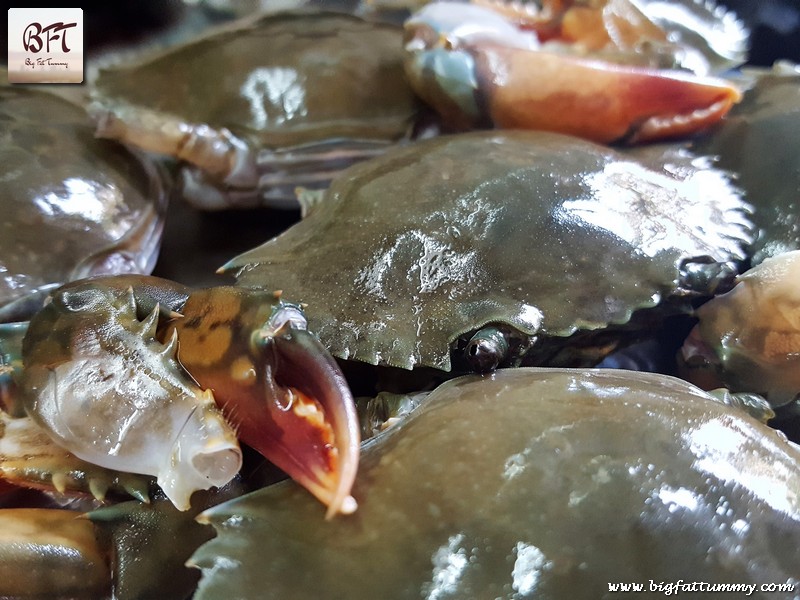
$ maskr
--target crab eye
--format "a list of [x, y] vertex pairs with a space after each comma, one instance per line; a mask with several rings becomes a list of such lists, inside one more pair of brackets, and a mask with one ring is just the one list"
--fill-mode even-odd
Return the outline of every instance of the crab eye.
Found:
[[736, 267], [730, 263], [720, 263], [709, 257], [700, 257], [696, 258], [683, 260], [680, 265], [680, 285], [685, 289], [711, 295], [720, 294], [730, 290], [734, 285], [737, 272]]
[[478, 331], [467, 343], [464, 351], [466, 361], [474, 372], [485, 373], [495, 370], [507, 357], [509, 350], [508, 338], [496, 327], [487, 327]]

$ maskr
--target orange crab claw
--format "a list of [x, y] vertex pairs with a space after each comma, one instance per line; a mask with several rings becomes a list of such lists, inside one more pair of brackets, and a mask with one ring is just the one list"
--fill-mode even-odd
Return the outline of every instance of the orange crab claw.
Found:
[[[506, 13], [514, 7], [496, 11], [480, 6], [441, 2], [428, 5], [405, 23], [406, 73], [417, 94], [438, 111], [448, 126], [457, 129], [488, 126], [556, 131], [603, 143], [652, 141], [682, 137], [699, 132], [720, 120], [741, 97], [741, 91], [730, 81], [680, 70], [643, 66], [630, 47], [637, 41], [658, 40], [665, 32], [642, 26], [635, 14], [618, 15], [628, 35], [611, 45], [605, 25], [591, 22], [564, 31], [564, 21], [559, 21], [558, 43], [547, 43], [540, 31], [530, 31]], [[604, 39], [588, 43], [593, 34], [580, 31], [584, 25], [605, 35]], [[607, 56], [634, 54], [635, 61], [609, 62]], [[614, 52], [602, 54], [607, 44]], [[573, 32], [580, 40], [571, 39]]]
[[[305, 330], [286, 326], [273, 339], [274, 371], [277, 388], [270, 407], [271, 418], [283, 436], [272, 435], [264, 428], [257, 428], [248, 438], [256, 449], [263, 439], [266, 447], [274, 448], [272, 456], [284, 455], [277, 464], [302, 485], [328, 506], [328, 517], [336, 513], [352, 513], [358, 504], [349, 493], [356, 475], [360, 437], [357, 412], [349, 388], [337, 364], [316, 338]], [[242, 425], [242, 435], [248, 426]]]
[[533, 52], [496, 45], [485, 45], [472, 51], [480, 74], [501, 69], [503, 77], [487, 77], [484, 82], [490, 115], [496, 126], [507, 128], [522, 128], [558, 131], [605, 143], [620, 141], [637, 142], [682, 137], [702, 130], [717, 122], [742, 98], [738, 87], [722, 79], [684, 74], [678, 71], [627, 66], [546, 52]]
[[348, 386], [337, 364], [315, 337], [303, 329], [297, 329], [287, 324], [264, 347], [264, 372], [266, 385], [260, 391], [265, 395], [252, 394], [238, 398], [233, 407], [231, 419], [239, 429], [241, 439], [264, 455], [328, 506], [327, 518], [339, 512], [346, 514], [354, 512], [357, 505], [350, 492], [357, 470], [360, 437], [357, 414]]
[[[193, 293], [183, 308], [184, 317], [175, 324], [180, 344], [178, 355], [182, 363], [202, 387], [210, 389], [226, 417], [237, 430], [240, 440], [259, 452], [327, 506], [327, 519], [338, 513], [348, 514], [356, 510], [358, 504], [350, 494], [358, 467], [360, 438], [358, 417], [350, 390], [336, 362], [318, 340], [305, 329], [305, 320], [299, 307], [279, 301], [274, 305], [264, 301], [264, 293], [232, 288], [220, 287]], [[272, 314], [265, 319], [263, 310], [271, 310]]]

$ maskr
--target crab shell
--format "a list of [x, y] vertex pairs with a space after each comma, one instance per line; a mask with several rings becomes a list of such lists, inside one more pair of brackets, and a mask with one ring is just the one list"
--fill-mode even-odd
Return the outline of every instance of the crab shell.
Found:
[[691, 151], [699, 156], [715, 157], [717, 167], [736, 173], [736, 184], [744, 190], [746, 199], [755, 209], [753, 219], [758, 228], [758, 234], [748, 251], [754, 265], [770, 256], [774, 256], [800, 248], [800, 153], [797, 146], [800, 135], [800, 67], [788, 64], [777, 64], [771, 69], [750, 68], [743, 71], [749, 83], [741, 103], [735, 106], [720, 126], [708, 135], [694, 139], [691, 144]]
[[[715, 266], [742, 258], [742, 245], [750, 241], [747, 207], [722, 173], [687, 163], [648, 168], [604, 146], [557, 134], [522, 132], [474, 132], [422, 141], [350, 168], [332, 183], [321, 203], [309, 216], [272, 240], [230, 261], [223, 269], [234, 273], [240, 286], [280, 290], [305, 304], [310, 327], [335, 357], [409, 369], [420, 364], [449, 371], [451, 343], [489, 323], [509, 327], [524, 337], [569, 346], [574, 332], [600, 333], [628, 323], [636, 309], [653, 307], [685, 290], [680, 274], [694, 259]], [[609, 350], [614, 347], [614, 335], [608, 336]]]
[[0, 153], [2, 157], [0, 202], [3, 208], [3, 218], [0, 222], [0, 322], [27, 318], [31, 311], [24, 301], [35, 296], [40, 304], [45, 293], [66, 282], [90, 275], [116, 273], [148, 273], [153, 269], [158, 252], [166, 202], [161, 179], [151, 163], [116, 142], [95, 139], [93, 123], [82, 108], [52, 94], [27, 87], [1, 85], [0, 90], [0, 116], [4, 125]]
[[321, 527], [308, 521], [314, 505], [303, 501], [298, 487], [277, 485], [213, 507], [199, 516], [217, 529], [217, 537], [201, 547], [189, 562], [204, 570], [196, 597], [201, 600], [232, 597], [297, 598], [313, 597], [410, 599], [415, 598], [599, 598], [608, 592], [608, 582], [678, 582], [795, 583], [800, 562], [800, 449], [776, 431], [681, 380], [667, 376], [611, 370], [522, 369], [499, 370], [491, 376], [468, 376], [447, 382], [434, 391], [420, 409], [365, 447], [355, 492], [363, 499], [359, 513]]
[[324, 187], [337, 169], [356, 160], [374, 155], [408, 135], [419, 106], [402, 73], [402, 27], [370, 22], [345, 14], [311, 10], [269, 14], [243, 19], [140, 62], [101, 70], [95, 83], [93, 112], [98, 123], [98, 135], [182, 160], [183, 197], [202, 208], [217, 209], [232, 206], [254, 206], [262, 202], [262, 197], [278, 206], [297, 206], [294, 196], [295, 186]]

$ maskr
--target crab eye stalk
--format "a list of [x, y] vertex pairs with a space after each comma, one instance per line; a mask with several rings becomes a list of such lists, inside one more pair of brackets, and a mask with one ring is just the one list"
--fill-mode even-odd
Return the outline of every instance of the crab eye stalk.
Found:
[[357, 470], [360, 438], [358, 418], [349, 388], [336, 362], [318, 340], [309, 332], [301, 309], [259, 291], [223, 287], [195, 292], [184, 307], [185, 317], [176, 324], [181, 345], [180, 360], [202, 386], [213, 389], [218, 404], [237, 430], [241, 441], [258, 451], [309, 491], [328, 507], [327, 516], [353, 512], [357, 505], [350, 493]]
[[474, 334], [467, 344], [464, 351], [466, 361], [473, 371], [480, 373], [485, 373], [495, 370], [509, 355], [509, 341], [502, 331], [495, 327], [486, 327]]
[[721, 263], [707, 256], [683, 260], [680, 265], [680, 285], [685, 290], [711, 296], [727, 292], [735, 285], [737, 270], [732, 263]]

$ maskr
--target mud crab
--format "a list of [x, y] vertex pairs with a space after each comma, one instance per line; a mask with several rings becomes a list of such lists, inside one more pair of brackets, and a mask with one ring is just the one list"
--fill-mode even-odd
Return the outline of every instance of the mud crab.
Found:
[[702, 305], [695, 311], [699, 321], [683, 348], [681, 356], [686, 367], [685, 377], [708, 389], [725, 387], [737, 392], [753, 392], [764, 396], [784, 419], [789, 413], [796, 417], [800, 398], [800, 289], [800, 249], [768, 258], [755, 267], [740, 275], [734, 288]]
[[709, 160], [716, 167], [730, 172], [743, 197], [753, 208], [751, 215], [757, 233], [747, 248], [748, 264], [755, 268], [740, 276], [735, 290], [699, 307], [695, 313], [700, 321], [679, 353], [680, 374], [705, 388], [728, 387], [737, 392], [751, 392], [765, 396], [776, 410], [776, 418], [772, 423], [795, 437], [798, 423], [795, 397], [800, 387], [793, 372], [796, 352], [791, 341], [797, 330], [792, 315], [797, 299], [792, 297], [796, 276], [790, 268], [800, 244], [800, 165], [794, 148], [800, 132], [800, 77], [796, 64], [780, 63], [770, 68], [743, 68], [742, 78], [746, 83], [743, 99], [713, 131], [679, 144], [630, 150], [638, 160], [663, 162], [667, 155], [681, 153], [699, 160]]
[[[23, 364], [18, 383], [26, 412], [61, 447], [89, 463], [117, 471], [152, 475], [177, 508], [187, 509], [193, 491], [226, 485], [238, 472], [242, 461], [237, 436], [301, 483], [328, 507], [328, 515], [356, 510], [355, 500], [348, 494], [358, 464], [358, 421], [350, 392], [336, 364], [306, 328], [301, 308], [280, 300], [280, 294], [226, 286], [195, 291], [160, 278], [140, 276], [110, 276], [70, 282], [53, 293], [50, 302], [32, 318], [22, 343]], [[91, 488], [96, 473], [83, 470], [75, 477]], [[5, 445], [3, 463], [6, 474], [12, 461]]]
[[[193, 520], [199, 510], [249, 489], [236, 475], [242, 462], [237, 435], [308, 487], [328, 508], [328, 516], [354, 511], [355, 502], [349, 493], [358, 463], [358, 422], [350, 393], [333, 360], [305, 330], [301, 308], [280, 300], [280, 295], [226, 287], [194, 291], [164, 279], [142, 276], [110, 276], [85, 279], [61, 286], [25, 330], [20, 326], [10, 345], [8, 336], [0, 344], [4, 363], [19, 345], [25, 362], [18, 370], [19, 397], [10, 399], [24, 406], [29, 417], [0, 415], [0, 471], [5, 481], [34, 488], [87, 492], [102, 500], [112, 491], [111, 506], [88, 513], [89, 519], [75, 519], [87, 509], [17, 508], [0, 510], [0, 554], [7, 579], [0, 584], [0, 596], [45, 595], [56, 597], [186, 597], [194, 588], [198, 574], [183, 568], [188, 555], [212, 534]], [[136, 496], [136, 502], [119, 503], [119, 492]], [[3, 406], [15, 406], [4, 393]], [[0, 480], [0, 499], [6, 493]]]
[[295, 189], [299, 184], [307, 188], [324, 187], [341, 166], [375, 155], [411, 134], [419, 104], [404, 78], [402, 62], [402, 27], [372, 22], [347, 14], [310, 10], [274, 13], [241, 20], [139, 63], [100, 70], [95, 82], [93, 112], [98, 122], [97, 135], [180, 160], [183, 197], [202, 208], [212, 209], [265, 204], [296, 207]]
[[431, 2], [406, 20], [406, 73], [417, 94], [438, 111], [452, 128], [462, 129], [486, 125], [556, 131], [606, 143], [647, 141], [684, 137], [718, 122], [740, 98], [739, 88], [729, 81], [709, 76], [708, 72], [737, 66], [745, 61], [747, 32], [735, 18], [709, 3], [682, 1], [675, 10], [660, 10], [659, 3], [612, 0], [600, 2], [542, 2], [542, 7], [499, 2]]
[[4, 124], [0, 148], [3, 158], [0, 173], [3, 183], [0, 199], [3, 207], [3, 218], [0, 222], [0, 323], [25, 318], [39, 306], [45, 294], [64, 282], [95, 274], [124, 272], [148, 273], [153, 269], [158, 251], [166, 201], [162, 179], [151, 162], [116, 142], [95, 139], [93, 123], [82, 108], [54, 95], [35, 89], [4, 84], [0, 85], [0, 115]]
[[321, 596], [354, 598], [600, 598], [613, 581], [665, 582], [692, 581], [781, 584], [786, 599], [797, 593], [800, 538], [800, 449], [771, 428], [681, 380], [661, 375], [619, 371], [522, 368], [498, 371], [490, 376], [467, 376], [442, 384], [416, 411], [365, 446], [355, 490], [364, 501], [358, 514], [317, 527], [308, 517], [313, 508], [292, 484], [279, 484], [210, 508], [198, 518], [213, 525], [218, 535], [196, 551], [189, 562], [204, 571], [195, 597], [199, 600], [234, 597], [308, 598]]
[[[456, 369], [486, 370], [509, 365], [592, 366], [613, 349], [635, 338], [638, 330], [659, 321], [665, 313], [688, 310], [687, 299], [721, 291], [744, 257], [743, 248], [751, 239], [748, 208], [723, 174], [702, 163], [648, 168], [604, 146], [550, 132], [489, 132], [443, 136], [395, 149], [368, 162], [353, 166], [336, 179], [309, 216], [268, 242], [231, 260], [222, 270], [235, 274], [239, 286], [272, 286], [307, 304], [309, 326], [332, 353], [339, 358], [409, 369], [420, 366], [450, 371], [452, 351]], [[643, 310], [658, 306], [664, 311]]]

